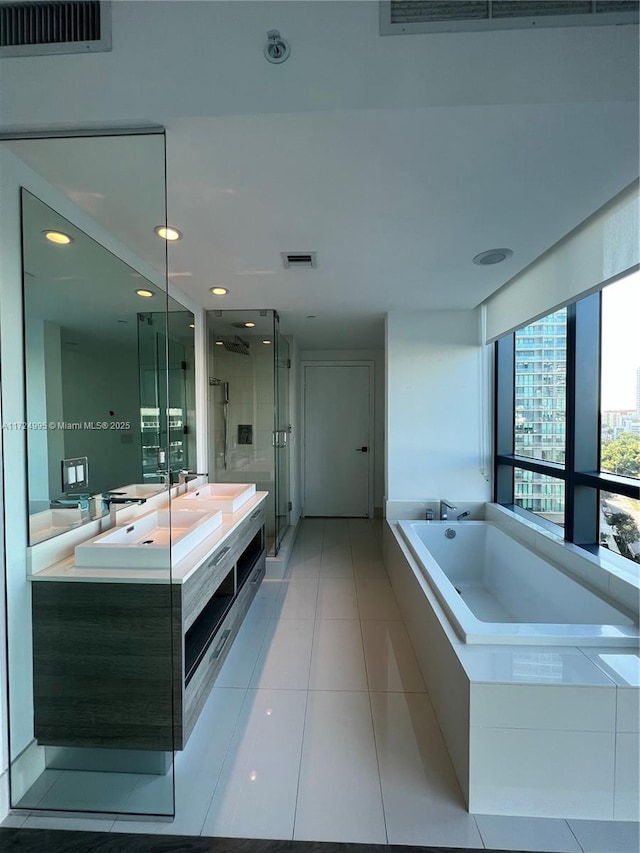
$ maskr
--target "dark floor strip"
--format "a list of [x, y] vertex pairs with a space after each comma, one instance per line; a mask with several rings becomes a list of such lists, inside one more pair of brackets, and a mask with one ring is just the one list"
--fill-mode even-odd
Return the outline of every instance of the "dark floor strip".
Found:
[[[4, 853], [19, 851], [23, 853], [479, 853], [466, 848], [432, 847], [396, 845], [239, 839], [209, 838], [198, 836], [178, 836], [117, 833], [13, 828], [0, 828], [0, 850]], [[516, 851], [494, 851], [491, 853], [516, 853]]]

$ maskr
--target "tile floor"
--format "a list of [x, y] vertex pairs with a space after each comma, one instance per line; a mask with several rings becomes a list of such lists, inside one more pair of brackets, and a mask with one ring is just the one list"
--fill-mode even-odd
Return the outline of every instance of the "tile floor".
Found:
[[[129, 832], [460, 847], [579, 853], [638, 853], [638, 824], [468, 815], [415, 657], [381, 560], [381, 523], [364, 520], [308, 519], [302, 523], [285, 579], [264, 581], [241, 628], [186, 750], [175, 757], [176, 815], [174, 822], [56, 817], [27, 812], [9, 817], [4, 825]], [[92, 774], [47, 771], [38, 791], [38, 808], [53, 808], [78, 785], [90, 786]], [[116, 786], [129, 810], [151, 808], [171, 780], [157, 777], [132, 777], [127, 788]]]

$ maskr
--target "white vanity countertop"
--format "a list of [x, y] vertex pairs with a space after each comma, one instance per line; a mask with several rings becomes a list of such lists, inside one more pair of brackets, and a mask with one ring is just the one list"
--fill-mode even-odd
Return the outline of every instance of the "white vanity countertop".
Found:
[[30, 581], [75, 581], [111, 583], [184, 583], [209, 555], [222, 544], [227, 537], [253, 512], [264, 502], [269, 492], [257, 492], [235, 513], [223, 513], [221, 525], [205, 540], [188, 553], [182, 560], [178, 561], [170, 569], [150, 569], [140, 570], [121, 568], [86, 568], [76, 567], [73, 555], [29, 576]]

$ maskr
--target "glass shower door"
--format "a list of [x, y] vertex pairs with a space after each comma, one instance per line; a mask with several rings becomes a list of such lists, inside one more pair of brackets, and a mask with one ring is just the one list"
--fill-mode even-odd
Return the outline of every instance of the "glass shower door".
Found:
[[289, 490], [290, 476], [290, 457], [289, 442], [290, 434], [289, 411], [289, 372], [290, 368], [289, 347], [288, 341], [280, 332], [276, 332], [275, 337], [276, 344], [275, 355], [275, 433], [276, 437], [275, 448], [275, 467], [276, 471], [275, 482], [276, 488], [275, 513], [276, 517], [275, 530], [275, 552], [277, 555], [289, 525], [290, 511], [290, 494]]

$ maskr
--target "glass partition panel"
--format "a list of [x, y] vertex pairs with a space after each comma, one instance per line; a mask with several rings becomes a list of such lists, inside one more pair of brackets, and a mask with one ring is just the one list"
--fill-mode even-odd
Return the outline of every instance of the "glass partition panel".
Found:
[[290, 493], [290, 457], [289, 390], [289, 372], [290, 368], [289, 343], [283, 335], [276, 330], [275, 335], [276, 419], [276, 521], [274, 554], [277, 554], [288, 529], [290, 509], [289, 503]]
[[[11, 807], [20, 809], [72, 812], [172, 815], [174, 811], [173, 749], [180, 732], [179, 658], [181, 638], [171, 574], [172, 543], [167, 470], [157, 463], [152, 477], [145, 477], [143, 406], [149, 386], [155, 391], [158, 458], [169, 459], [166, 245], [153, 230], [165, 223], [164, 134], [6, 140], [0, 145], [2, 196], [15, 218], [15, 243], [5, 239], [3, 249], [23, 276], [2, 293], [17, 309], [10, 323], [2, 317], [3, 351], [11, 344], [17, 381], [3, 384], [3, 411], [22, 414], [20, 427], [4, 432], [5, 483], [9, 482], [13, 499], [5, 501]], [[152, 316], [154, 353], [147, 353], [147, 325], [140, 317]]]
[[276, 442], [275, 401], [274, 333], [275, 312], [270, 310], [208, 311], [209, 395], [210, 448], [209, 452], [210, 482], [254, 483], [258, 491], [267, 491], [266, 519], [267, 553], [274, 554], [276, 533], [275, 446]]

